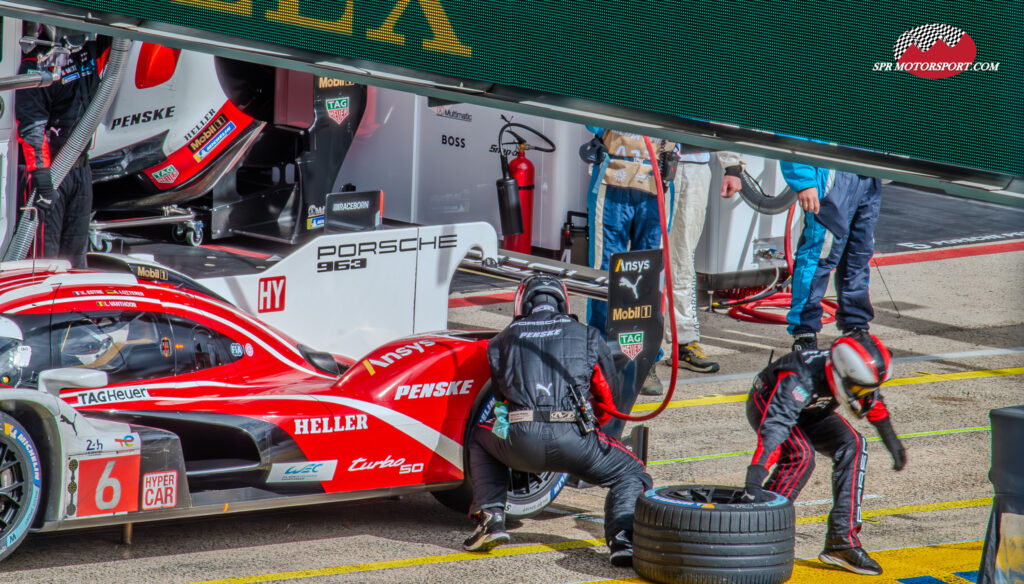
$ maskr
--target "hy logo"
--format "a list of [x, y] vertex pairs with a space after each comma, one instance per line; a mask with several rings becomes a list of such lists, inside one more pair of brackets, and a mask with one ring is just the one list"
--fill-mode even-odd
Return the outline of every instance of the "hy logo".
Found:
[[327, 99], [325, 103], [327, 112], [330, 117], [335, 123], [340, 124], [349, 116], [350, 110], [348, 97], [342, 97], [340, 98], [335, 98]]
[[632, 360], [642, 351], [644, 344], [643, 340], [644, 334], [642, 331], [629, 333], [619, 333], [618, 339], [621, 350], [626, 355]]

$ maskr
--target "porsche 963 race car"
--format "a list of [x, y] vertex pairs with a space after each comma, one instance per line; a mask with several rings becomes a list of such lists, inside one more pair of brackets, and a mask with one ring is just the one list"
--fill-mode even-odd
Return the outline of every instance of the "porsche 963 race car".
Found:
[[[91, 256], [89, 270], [74, 270], [60, 260], [27, 260], [0, 265], [0, 559], [12, 552], [31, 530], [49, 531], [433, 491], [445, 504], [465, 511], [470, 501], [463, 445], [469, 428], [493, 408], [485, 350], [491, 332], [419, 332], [442, 329], [446, 325], [448, 281], [470, 247], [495, 256], [494, 229], [482, 223], [459, 226], [421, 227], [319, 237], [264, 272], [198, 281], [147, 259], [99, 254]], [[509, 513], [523, 517], [543, 510], [565, 485], [566, 475], [512, 475]], [[331, 333], [347, 319], [368, 338], [387, 339], [374, 349], [356, 352], [356, 337], [338, 335], [315, 350], [253, 315], [263, 312], [302, 340], [319, 338], [311, 331]], [[412, 269], [393, 272], [387, 287], [369, 289], [360, 271], [386, 270], [408, 260]], [[400, 313], [412, 306], [405, 325], [389, 328], [383, 313]], [[333, 270], [339, 253], [367, 252], [346, 260], [350, 270]], [[387, 288], [393, 287], [411, 301], [388, 301]], [[362, 358], [345, 357], [345, 342]], [[377, 296], [374, 304], [361, 302], [359, 295]], [[379, 327], [360, 326], [377, 318]]]

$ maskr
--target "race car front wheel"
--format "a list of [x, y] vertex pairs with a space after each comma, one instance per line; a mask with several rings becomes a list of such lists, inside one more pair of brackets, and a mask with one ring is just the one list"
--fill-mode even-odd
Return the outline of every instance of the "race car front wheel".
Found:
[[6, 414], [0, 413], [0, 501], [0, 561], [16, 549], [27, 535], [40, 503], [41, 462], [34, 443], [26, 430], [18, 421]]
[[[538, 514], [555, 499], [565, 485], [568, 478], [566, 473], [547, 472], [538, 474], [509, 470], [509, 489], [505, 508], [507, 519], [522, 519]], [[468, 512], [473, 500], [472, 488], [469, 475], [469, 466], [468, 448], [464, 447], [464, 465], [466, 480], [457, 488], [444, 491], [434, 491], [433, 494], [438, 501], [452, 509], [464, 513]], [[496, 401], [492, 392], [486, 386], [481, 393], [481, 401], [470, 418], [463, 444], [467, 446], [476, 424], [485, 421], [491, 417]]]
[[701, 485], [683, 485], [651, 488], [638, 498], [634, 518], [634, 548], [633, 567], [639, 575], [650, 581], [677, 584], [782, 584], [792, 575], [795, 538], [795, 515], [792, 503], [783, 496], [768, 492], [773, 497], [764, 503], [744, 503], [741, 499], [743, 488]]

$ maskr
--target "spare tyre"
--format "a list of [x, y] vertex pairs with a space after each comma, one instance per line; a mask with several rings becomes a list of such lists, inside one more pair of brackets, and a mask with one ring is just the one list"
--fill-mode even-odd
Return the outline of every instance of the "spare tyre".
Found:
[[677, 584], [779, 584], [788, 580], [793, 571], [795, 514], [792, 502], [780, 495], [766, 491], [773, 499], [762, 503], [743, 503], [740, 499], [744, 489], [735, 487], [696, 485], [677, 485], [649, 489], [637, 501], [634, 522], [634, 548], [633, 567], [640, 576], [655, 582]]

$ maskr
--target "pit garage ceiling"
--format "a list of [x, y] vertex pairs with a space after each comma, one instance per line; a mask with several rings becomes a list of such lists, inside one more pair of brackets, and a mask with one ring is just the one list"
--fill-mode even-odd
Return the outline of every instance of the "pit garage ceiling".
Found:
[[663, 137], [710, 149], [725, 149], [837, 168], [939, 189], [958, 195], [1024, 206], [1024, 36], [1015, 1], [979, 3], [898, 1], [824, 4], [815, 0], [708, 2], [667, 0], [655, 3], [549, 0], [206, 0], [21, 0], [0, 2], [1, 15], [132, 38], [430, 96]]

